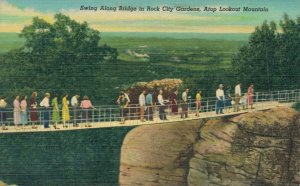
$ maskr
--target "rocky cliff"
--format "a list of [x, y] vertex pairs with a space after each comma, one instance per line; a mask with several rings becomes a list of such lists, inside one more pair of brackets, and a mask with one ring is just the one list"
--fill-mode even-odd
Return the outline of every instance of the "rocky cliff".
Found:
[[168, 124], [145, 126], [138, 127], [130, 131], [123, 142], [121, 154], [121, 164], [119, 178], [120, 185], [193, 185], [228, 185], [232, 186], [251, 185], [286, 185], [295, 186], [300, 184], [300, 118], [299, 113], [288, 107], [279, 107], [279, 108], [263, 111], [249, 113], [233, 117], [215, 119], [211, 120], [200, 120], [176, 122]]
[[157, 95], [160, 89], [161, 89], [165, 92], [163, 92], [163, 97], [166, 99], [168, 99], [171, 94], [172, 93], [182, 85], [183, 81], [180, 79], [175, 79], [165, 78], [167, 79], [155, 80], [148, 82], [138, 82], [132, 85], [127, 91], [128, 93], [129, 91], [129, 95], [131, 102], [131, 104], [137, 104], [139, 103], [138, 100], [140, 93], [141, 95], [142, 90], [150, 91], [151, 90], [154, 92], [153, 97], [153, 101], [156, 102], [157, 102]]

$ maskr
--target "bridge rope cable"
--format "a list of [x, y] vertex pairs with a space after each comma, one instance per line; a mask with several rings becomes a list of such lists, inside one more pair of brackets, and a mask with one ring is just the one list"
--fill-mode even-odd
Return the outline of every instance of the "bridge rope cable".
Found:
[[[118, 123], [125, 116], [120, 113], [121, 109], [115, 105], [109, 105], [105, 106], [99, 106], [92, 109], [79, 110], [84, 114], [90, 114], [88, 120], [87, 118], [74, 116], [75, 111], [70, 108], [71, 120], [68, 125], [76, 121], [79, 123], [84, 123], [79, 127], [84, 128], [83, 124], [87, 127], [87, 123], [93, 127], [99, 128], [100, 127], [106, 127], [123, 126]], [[224, 114], [216, 114], [216, 98], [211, 98], [202, 100], [200, 116], [198, 117], [196, 113], [200, 111], [194, 99], [190, 99], [187, 104], [187, 113], [190, 117], [184, 119], [193, 119], [228, 116], [251, 111], [253, 110], [248, 108], [247, 97], [237, 106], [242, 110], [238, 111], [231, 110], [237, 105], [225, 105], [225, 100], [223, 106]], [[276, 107], [286, 103], [293, 103], [300, 100], [300, 89], [296, 89], [294, 90], [272, 91], [272, 93], [266, 92], [258, 92], [254, 94], [253, 99], [255, 107], [255, 110], [262, 110]], [[163, 106], [155, 104], [152, 114], [146, 112], [144, 116], [145, 118], [151, 116], [155, 119], [147, 124], [156, 123], [161, 123], [173, 121], [180, 121], [180, 115], [185, 111], [180, 109], [178, 114], [174, 114], [171, 108], [175, 105], [170, 104]], [[127, 112], [128, 124], [124, 126], [131, 126], [144, 124], [139, 121], [140, 115], [140, 105], [130, 105]], [[26, 128], [17, 129], [13, 129], [12, 121], [12, 116], [15, 111], [7, 109], [6, 112], [9, 116], [7, 119], [5, 124], [8, 124], [10, 132], [24, 132], [35, 131], [29, 127], [32, 123], [29, 119], [28, 124], [22, 126]], [[51, 118], [48, 120], [44, 120], [43, 116], [46, 110], [37, 110], [39, 114], [38, 126], [42, 129], [41, 124], [47, 121], [51, 122]], [[170, 120], [167, 121], [157, 119], [161, 117], [161, 107], [165, 110], [166, 117]], [[179, 101], [177, 105], [178, 107], [183, 109], [184, 103]], [[3, 109], [0, 113], [1, 117], [1, 122], [3, 125], [2, 117]], [[59, 122], [60, 123], [64, 122], [62, 118]], [[63, 113], [63, 109], [58, 112]], [[51, 109], [47, 112], [52, 113]], [[148, 111], [149, 107], [146, 107]]]

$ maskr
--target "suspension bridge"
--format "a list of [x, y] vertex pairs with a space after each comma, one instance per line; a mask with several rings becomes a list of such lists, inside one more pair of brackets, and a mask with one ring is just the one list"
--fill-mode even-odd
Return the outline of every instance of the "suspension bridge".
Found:
[[[177, 114], [171, 112], [171, 106], [173, 105], [168, 104], [164, 106], [167, 120], [161, 120], [158, 112], [160, 105], [155, 105], [151, 107], [152, 111], [153, 120], [140, 121], [140, 107], [137, 105], [131, 105], [127, 108], [126, 123], [120, 123], [121, 118], [120, 115], [120, 108], [116, 105], [98, 106], [87, 111], [90, 113], [90, 118], [87, 120], [82, 119], [81, 117], [77, 118], [78, 127], [73, 126], [74, 119], [71, 118], [71, 122], [67, 123], [67, 127], [63, 128], [62, 121], [57, 125], [59, 129], [55, 129], [52, 124], [49, 128], [44, 128], [43, 123], [43, 111], [38, 110], [39, 118], [35, 128], [32, 128], [32, 122], [29, 120], [27, 125], [21, 125], [15, 126], [12, 119], [13, 111], [12, 109], [6, 111], [10, 116], [5, 124], [7, 130], [0, 129], [0, 133], [15, 133], [38, 132], [54, 132], [75, 130], [79, 130], [114, 127], [126, 127], [144, 125], [162, 124], [166, 123], [190, 120], [198, 120], [206, 118], [211, 118], [231, 116], [257, 111], [266, 110], [278, 107], [291, 106], [295, 103], [300, 101], [300, 89], [293, 90], [286, 90], [267, 92], [257, 92], [253, 95], [254, 105], [253, 109], [248, 108], [247, 103], [240, 102], [238, 105], [238, 110], [234, 110], [233, 105], [229, 106], [224, 104], [223, 110], [224, 114], [216, 114], [216, 97], [203, 98], [201, 102], [201, 112], [197, 114], [197, 108], [195, 100], [190, 99], [188, 102], [188, 117], [184, 118], [181, 118], [181, 103], [179, 101], [177, 105], [179, 109]], [[145, 118], [147, 119], [149, 113], [145, 112]], [[71, 109], [70, 111], [71, 117], [73, 117]]]

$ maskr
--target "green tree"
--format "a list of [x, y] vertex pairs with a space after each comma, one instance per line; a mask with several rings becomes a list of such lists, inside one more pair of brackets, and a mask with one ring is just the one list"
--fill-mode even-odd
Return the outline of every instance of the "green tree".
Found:
[[299, 18], [295, 21], [291, 19], [285, 14], [283, 19], [280, 23], [280, 29], [277, 29], [278, 26], [273, 21], [269, 23], [266, 20], [261, 26], [257, 27], [250, 37], [248, 43], [241, 47], [237, 55], [233, 58], [232, 62], [233, 72], [242, 82], [246, 84], [251, 82], [255, 83], [256, 87], [263, 90], [275, 90], [289, 88], [293, 88], [299, 85], [299, 75], [298, 77], [299, 69], [300, 45]]
[[281, 84], [286, 88], [299, 88], [300, 80], [299, 74], [300, 70], [300, 16], [295, 20], [290, 19], [286, 13], [283, 18], [280, 22], [280, 26], [282, 30], [282, 33], [278, 34], [278, 47], [275, 54], [275, 58], [277, 59], [278, 66], [282, 67], [278, 69], [278, 77]]
[[86, 22], [81, 23], [77, 22], [62, 14], [56, 14], [54, 24], [49, 23], [42, 19], [37, 17], [33, 18], [32, 24], [24, 27], [20, 36], [25, 38], [25, 44], [21, 48], [9, 52], [0, 59], [2, 64], [1, 77], [7, 77], [5, 87], [14, 90], [22, 90], [26, 87], [33, 90], [51, 91], [60, 94], [67, 92], [71, 93], [79, 91], [83, 93], [96, 94], [97, 88], [93, 88], [95, 81], [100, 76], [99, 71], [101, 64], [110, 61], [116, 61], [118, 53], [116, 49], [105, 44], [100, 46], [100, 35], [99, 31], [90, 28]]

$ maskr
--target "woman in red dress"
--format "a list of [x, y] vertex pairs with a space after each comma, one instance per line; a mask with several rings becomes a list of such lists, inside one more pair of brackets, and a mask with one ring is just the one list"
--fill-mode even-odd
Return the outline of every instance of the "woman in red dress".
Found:
[[32, 124], [32, 128], [34, 129], [38, 128], [35, 125], [38, 119], [37, 106], [36, 98], [37, 96], [37, 92], [33, 92], [30, 100], [30, 120]]
[[248, 88], [247, 95], [248, 93], [248, 105], [250, 105], [250, 108], [253, 109], [253, 102], [254, 90], [254, 86], [252, 82]]
[[177, 114], [178, 114], [178, 110], [177, 99], [178, 90], [174, 90], [176, 91], [172, 93], [169, 100], [170, 100], [171, 104], [171, 107], [172, 113]]

